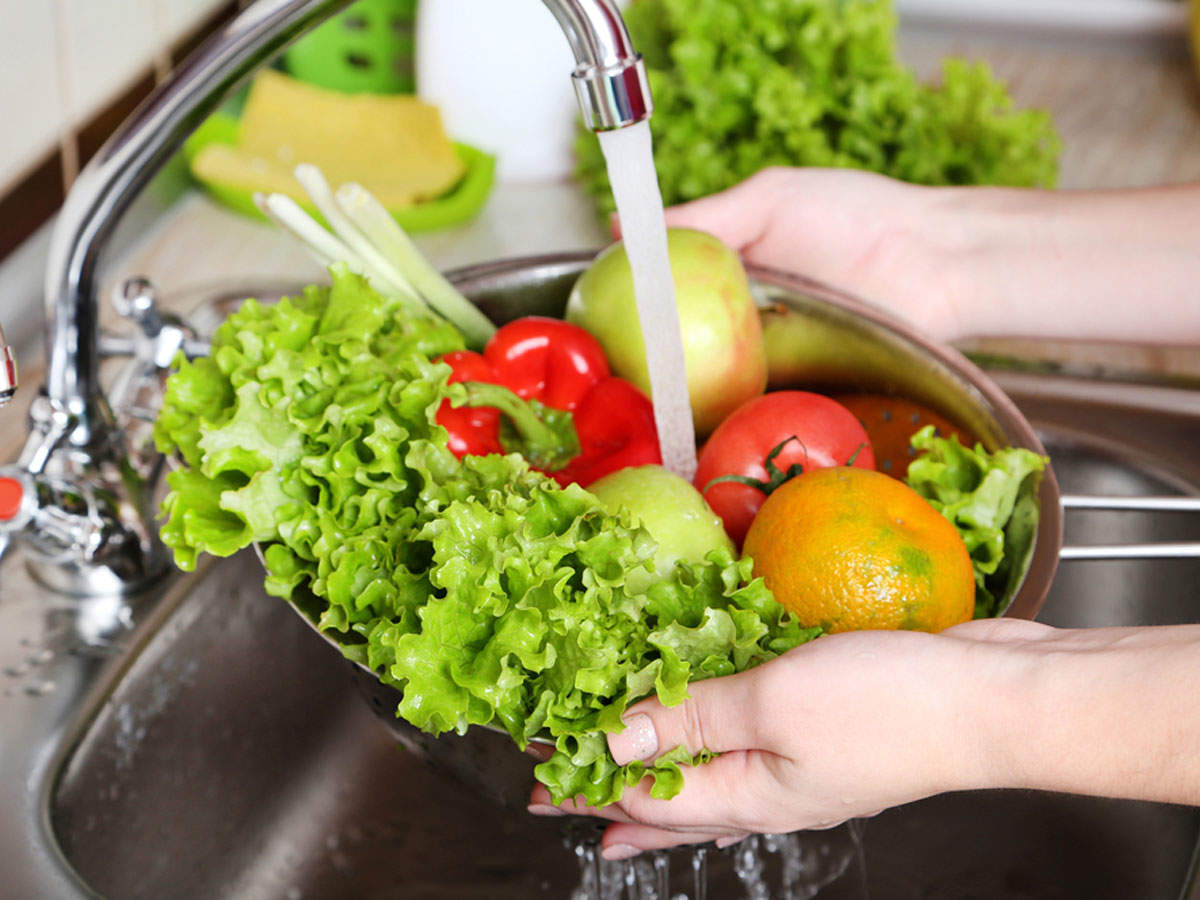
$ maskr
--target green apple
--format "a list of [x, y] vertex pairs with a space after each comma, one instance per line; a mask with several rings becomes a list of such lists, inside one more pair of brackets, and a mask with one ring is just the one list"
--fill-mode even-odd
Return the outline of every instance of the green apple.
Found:
[[[761, 325], [745, 271], [737, 254], [712, 235], [693, 230], [669, 229], [668, 246], [685, 353], [688, 387], [696, 431], [701, 437], [712, 431], [728, 414], [765, 389], [767, 372]], [[649, 381], [629, 262], [622, 242], [605, 249], [575, 283], [567, 305], [565, 319], [590, 331], [603, 347], [614, 373], [628, 380], [649, 394]]]
[[652, 583], [670, 574], [677, 562], [700, 563], [713, 549], [725, 549], [736, 556], [736, 551], [721, 522], [700, 493], [690, 482], [656, 464], [618, 470], [590, 484], [588, 488], [612, 514], [623, 508], [634, 515], [658, 545], [654, 574], [640, 568], [628, 573], [627, 584], [634, 593], [642, 592]]

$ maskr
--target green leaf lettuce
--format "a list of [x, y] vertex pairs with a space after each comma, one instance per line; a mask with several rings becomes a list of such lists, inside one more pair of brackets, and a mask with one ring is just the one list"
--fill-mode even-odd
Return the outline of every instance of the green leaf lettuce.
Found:
[[210, 357], [178, 364], [156, 426], [156, 443], [180, 465], [168, 477], [163, 538], [185, 570], [194, 567], [199, 552], [226, 556], [257, 542], [264, 550], [267, 592], [288, 599], [337, 639], [348, 657], [369, 666], [404, 695], [397, 714], [433, 734], [482, 724], [506, 730], [520, 747], [536, 736], [555, 742], [555, 754], [536, 771], [556, 799], [580, 795], [597, 806], [618, 800], [625, 787], [652, 776], [656, 796], [672, 796], [682, 785], [681, 765], [702, 761], [677, 750], [653, 765], [616, 766], [604, 740], [629, 704], [652, 694], [671, 705], [686, 698], [689, 681], [745, 670], [816, 636], [817, 630], [799, 628], [751, 573], [751, 563], [717, 551], [699, 565], [681, 565], [638, 592], [628, 588], [626, 572], [652, 569], [656, 547], [650, 535], [625, 514], [612, 515], [579, 486], [560, 487], [514, 454], [455, 459], [434, 414], [451, 393], [440, 355], [463, 347], [461, 336], [448, 324], [406, 311], [373, 291], [363, 279], [335, 265], [331, 287], [314, 287], [270, 307], [249, 300], [216, 331]]
[[912, 437], [912, 447], [921, 454], [909, 466], [907, 482], [957, 527], [970, 553], [976, 577], [976, 618], [1001, 614], [1012, 601], [1026, 573], [1032, 555], [1039, 516], [1038, 487], [1048, 459], [1023, 448], [1007, 448], [991, 453], [979, 446], [967, 449], [955, 438], [936, 437], [933, 426], [927, 426]]

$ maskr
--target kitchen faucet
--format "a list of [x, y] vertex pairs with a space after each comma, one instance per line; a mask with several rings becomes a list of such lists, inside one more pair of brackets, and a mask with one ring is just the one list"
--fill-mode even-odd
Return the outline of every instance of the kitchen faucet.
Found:
[[[131, 115], [80, 174], [64, 202], [53, 233], [46, 278], [47, 364], [45, 386], [30, 408], [31, 433], [16, 464], [0, 468], [0, 558], [14, 539], [28, 545], [35, 576], [52, 589], [80, 596], [127, 592], [153, 579], [166, 568], [167, 558], [153, 524], [153, 493], [163, 464], [148, 435], [155, 410], [148, 404], [176, 354], [204, 351], [184, 323], [159, 314], [150, 285], [138, 278], [119, 287], [114, 302], [120, 312], [139, 326], [133, 339], [99, 333], [97, 268], [118, 221], [137, 195], [191, 133], [252, 72], [290, 42], [350, 4], [353, 0], [257, 0], [236, 16], [188, 59]], [[644, 64], [632, 45], [615, 0], [543, 0], [563, 29], [577, 63], [571, 77], [585, 124], [596, 131], [626, 127], [648, 118], [652, 107]], [[0, 332], [0, 407], [16, 388], [16, 363]], [[107, 396], [99, 385], [99, 362], [110, 355], [129, 359]]]

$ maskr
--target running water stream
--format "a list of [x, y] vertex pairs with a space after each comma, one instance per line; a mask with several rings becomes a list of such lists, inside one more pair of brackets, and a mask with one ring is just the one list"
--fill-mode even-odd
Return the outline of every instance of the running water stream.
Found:
[[598, 133], [615, 199], [622, 235], [631, 268], [639, 319], [644, 340], [651, 392], [664, 467], [690, 481], [696, 470], [695, 437], [687, 386], [683, 343], [669, 259], [664, 211], [653, 159], [649, 121], [643, 121], [631, 126]]
[[[695, 437], [686, 377], [684, 348], [669, 258], [663, 204], [654, 165], [649, 122], [644, 121], [632, 126], [599, 133], [630, 265], [640, 324], [644, 340], [651, 392], [664, 467], [691, 481], [696, 469]], [[848, 829], [849, 840], [835, 840], [831, 833], [752, 836], [735, 847], [712, 856], [731, 870], [747, 900], [806, 900], [843, 874], [856, 857], [862, 869], [861, 846], [856, 829]], [[580, 867], [580, 882], [570, 900], [709, 900], [710, 856], [715, 852], [703, 847], [669, 853], [661, 851], [618, 863], [601, 859], [595, 840], [576, 837], [570, 843]], [[672, 857], [686, 857], [686, 864], [672, 885]]]
[[[863, 858], [859, 823], [854, 822], [832, 831], [753, 836], [722, 852], [705, 847], [648, 853], [630, 860], [611, 862], [600, 857], [595, 839], [576, 838], [570, 843], [580, 866], [580, 881], [569, 900], [707, 900], [711, 897], [734, 897], [728, 891], [736, 885], [743, 900], [809, 900], [853, 867], [858, 883], [853, 893], [865, 898], [865, 862]], [[712, 877], [725, 876], [719, 887], [710, 886], [710, 868]]]

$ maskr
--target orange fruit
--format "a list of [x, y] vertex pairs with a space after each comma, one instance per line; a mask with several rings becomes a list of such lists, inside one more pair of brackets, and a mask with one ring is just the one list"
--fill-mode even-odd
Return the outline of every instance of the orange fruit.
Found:
[[938, 435], [945, 438], [956, 436], [965, 447], [974, 446], [973, 438], [937, 412], [921, 404], [902, 398], [876, 394], [855, 394], [851, 395], [836, 395], [832, 397], [856, 416], [867, 432], [876, 460], [876, 469], [900, 480], [905, 478], [910, 463], [916, 456], [910, 444], [911, 436], [928, 424], [934, 425]]
[[875, 471], [845, 467], [813, 470], [787, 481], [767, 498], [751, 525], [743, 549], [754, 561], [754, 571], [805, 627], [820, 626], [828, 632], [868, 629], [909, 629], [935, 632], [973, 618], [975, 586], [972, 564], [966, 547], [955, 527], [906, 484]]

